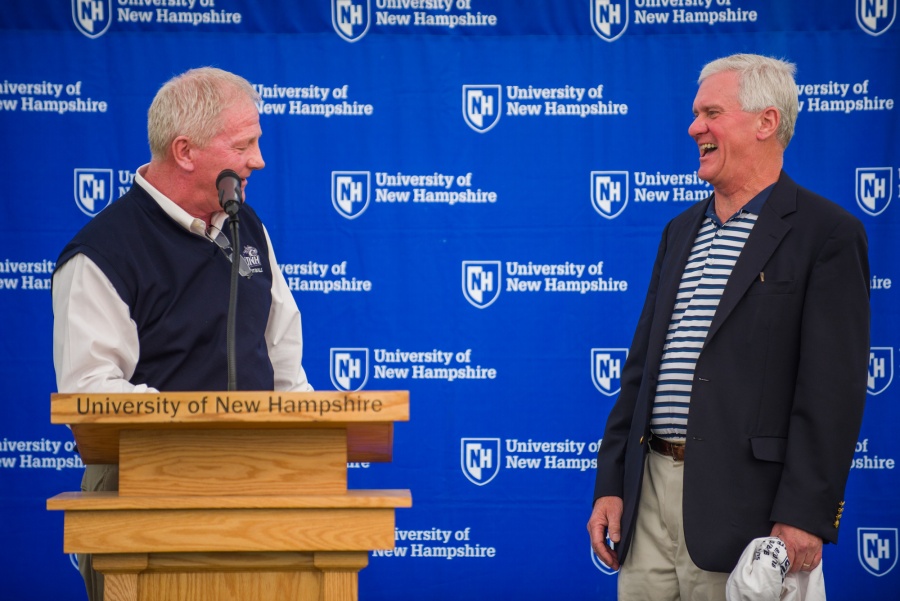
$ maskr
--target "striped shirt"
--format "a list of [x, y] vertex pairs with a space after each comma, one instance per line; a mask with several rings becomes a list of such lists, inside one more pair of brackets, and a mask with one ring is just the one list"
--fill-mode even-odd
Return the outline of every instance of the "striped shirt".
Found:
[[651, 430], [654, 435], [676, 443], [685, 442], [690, 400], [696, 364], [723, 292], [736, 262], [756, 222], [759, 210], [771, 191], [772, 185], [764, 190], [723, 224], [715, 214], [714, 199], [710, 201], [705, 218], [696, 237], [683, 273], [669, 325], [661, 362], [651, 420]]

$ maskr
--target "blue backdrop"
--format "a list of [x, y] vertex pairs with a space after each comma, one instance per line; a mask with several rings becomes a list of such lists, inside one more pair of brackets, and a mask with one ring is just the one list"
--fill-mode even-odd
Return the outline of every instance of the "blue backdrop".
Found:
[[0, 258], [0, 393], [0, 553], [4, 596], [40, 600], [80, 598], [81, 578], [62, 549], [62, 515], [45, 511], [45, 498], [78, 487], [82, 470], [67, 429], [49, 424], [49, 395], [55, 391], [51, 346], [50, 277], [58, 251], [80, 227], [127, 189], [137, 168], [148, 160], [145, 112], [161, 82], [191, 67], [213, 65], [239, 73], [258, 86], [266, 168], [251, 179], [247, 197], [268, 225], [280, 262], [304, 317], [305, 370], [316, 389], [410, 389], [412, 420], [396, 427], [394, 463], [351, 466], [351, 487], [412, 489], [415, 507], [397, 512], [396, 551], [373, 554], [360, 576], [360, 599], [615, 599], [615, 577], [592, 556], [585, 527], [591, 504], [595, 454], [640, 309], [662, 226], [710, 188], [696, 177], [697, 148], [687, 134], [699, 68], [711, 59], [736, 52], [763, 53], [797, 62], [801, 108], [796, 137], [786, 152], [786, 169], [796, 181], [840, 203], [864, 222], [870, 237], [873, 321], [868, 404], [849, 482], [840, 545], [825, 548], [824, 567], [831, 601], [896, 598], [900, 491], [895, 463], [900, 385], [892, 384], [900, 331], [897, 296], [900, 194], [900, 35], [896, 0], [314, 0], [6, 0], [0, 8], [0, 116], [7, 164]]

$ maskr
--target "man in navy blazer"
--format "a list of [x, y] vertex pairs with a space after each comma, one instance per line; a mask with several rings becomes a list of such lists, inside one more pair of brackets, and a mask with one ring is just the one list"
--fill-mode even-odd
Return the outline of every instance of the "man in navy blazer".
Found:
[[645, 301], [621, 379], [621, 392], [609, 416], [599, 452], [593, 510], [588, 526], [594, 551], [606, 564], [619, 571], [619, 594], [621, 599], [676, 600], [725, 599], [725, 582], [744, 549], [756, 537], [777, 536], [786, 544], [792, 572], [814, 570], [821, 561], [823, 541], [836, 542], [844, 505], [843, 495], [863, 415], [869, 355], [869, 275], [866, 234], [861, 223], [841, 207], [797, 185], [783, 170], [783, 153], [793, 133], [798, 107], [793, 64], [757, 55], [736, 55], [710, 62], [701, 72], [689, 132], [700, 152], [698, 176], [713, 185], [714, 194], [673, 219], [664, 230]]

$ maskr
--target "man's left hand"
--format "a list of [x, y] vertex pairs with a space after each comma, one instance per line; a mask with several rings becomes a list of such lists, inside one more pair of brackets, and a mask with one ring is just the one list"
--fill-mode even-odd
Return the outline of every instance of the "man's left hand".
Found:
[[771, 536], [780, 538], [785, 544], [791, 565], [789, 573], [793, 573], [801, 571], [811, 571], [821, 563], [823, 542], [820, 537], [795, 527], [780, 523], [776, 523], [772, 529]]

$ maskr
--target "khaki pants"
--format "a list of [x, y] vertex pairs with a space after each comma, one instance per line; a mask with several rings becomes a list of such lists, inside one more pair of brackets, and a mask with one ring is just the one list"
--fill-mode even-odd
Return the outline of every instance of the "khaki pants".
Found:
[[695, 565], [688, 554], [684, 537], [682, 507], [683, 473], [684, 463], [651, 450], [647, 456], [634, 536], [627, 556], [618, 576], [618, 598], [624, 601], [724, 601], [728, 573], [710, 572], [702, 570]]
[[[106, 491], [118, 491], [119, 479], [118, 465], [92, 465], [86, 465], [81, 487], [83, 492]], [[84, 580], [89, 601], [103, 601], [103, 575], [93, 570], [91, 560], [92, 556], [85, 554], [77, 554], [79, 568]]]

